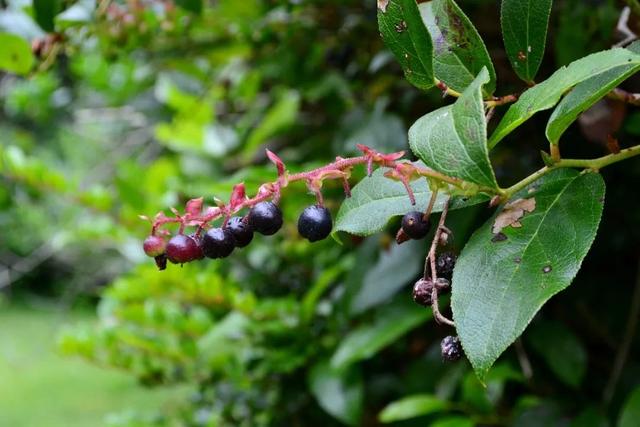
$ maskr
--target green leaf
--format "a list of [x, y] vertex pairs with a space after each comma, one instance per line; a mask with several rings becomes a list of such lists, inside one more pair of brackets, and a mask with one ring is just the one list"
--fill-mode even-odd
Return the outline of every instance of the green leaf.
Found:
[[369, 268], [361, 278], [361, 286], [350, 301], [350, 314], [357, 314], [388, 300], [411, 280], [417, 277], [422, 268], [426, 252], [424, 242], [417, 240], [412, 240], [399, 245], [392, 245], [389, 251], [383, 251], [375, 264]]
[[363, 391], [363, 386], [360, 372], [352, 366], [344, 368], [336, 369], [327, 361], [322, 361], [314, 366], [310, 371], [308, 378], [309, 388], [321, 407], [328, 413], [348, 425], [357, 425], [362, 415]]
[[577, 84], [594, 76], [624, 65], [635, 65], [640, 64], [640, 56], [626, 49], [615, 48], [589, 55], [557, 70], [553, 75], [543, 82], [525, 91], [517, 102], [511, 106], [492, 135], [489, 142], [489, 148], [493, 148], [501, 140], [512, 131], [531, 117], [537, 112], [548, 109], [554, 106], [565, 92]]
[[617, 426], [620, 427], [634, 427], [638, 425], [638, 421], [640, 418], [640, 387], [637, 387], [630, 395], [627, 400], [620, 414]]
[[384, 423], [388, 423], [405, 420], [443, 411], [447, 409], [449, 404], [432, 395], [422, 394], [417, 394], [404, 397], [391, 403], [384, 408], [379, 415], [380, 422]]
[[605, 189], [604, 181], [598, 173], [581, 174], [574, 170], [562, 169], [552, 172], [519, 193], [516, 197], [535, 199], [535, 209], [518, 220], [522, 227], [507, 226], [501, 230], [501, 239], [494, 239], [492, 228], [499, 212], [474, 233], [461, 253], [454, 270], [452, 290], [452, 308], [457, 330], [464, 349], [481, 381], [495, 360], [523, 331], [536, 313], [547, 300], [568, 286], [577, 272], [595, 237], [602, 213]]
[[409, 331], [431, 318], [431, 311], [417, 305], [407, 297], [396, 302], [385, 306], [377, 313], [373, 322], [364, 324], [353, 330], [344, 338], [331, 359], [332, 367], [341, 368], [371, 357], [383, 348], [395, 341]]
[[[337, 215], [334, 227], [334, 232], [342, 231], [357, 235], [366, 236], [380, 231], [392, 217], [403, 215], [414, 210], [422, 210], [426, 208], [431, 197], [431, 193], [427, 181], [423, 179], [416, 180], [410, 183], [416, 199], [416, 205], [411, 205], [408, 195], [402, 183], [383, 177], [385, 169], [376, 169], [370, 177], [366, 177], [353, 188], [350, 197], [345, 199]], [[454, 198], [449, 209], [460, 209], [487, 201], [488, 197], [484, 195], [478, 195], [466, 199], [460, 198]], [[432, 212], [440, 212], [443, 207], [446, 195], [439, 194]], [[424, 166], [423, 162], [416, 162], [417, 165]]]
[[514, 70], [519, 77], [528, 83], [532, 83], [542, 61], [545, 49], [547, 30], [552, 4], [552, 0], [502, 0], [501, 13], [501, 25], [506, 52]]
[[47, 32], [53, 32], [55, 28], [54, 21], [54, 17], [61, 11], [61, 4], [60, 0], [33, 0], [34, 18], [40, 27]]
[[202, 0], [176, 0], [176, 4], [182, 8], [190, 12], [197, 14], [202, 14], [203, 4]]
[[428, 89], [434, 86], [433, 61], [433, 47], [429, 33], [423, 22], [417, 5], [416, 0], [379, 0], [378, 5], [378, 24], [381, 35], [385, 43], [394, 55], [404, 71], [406, 79], [415, 86], [421, 89]]
[[[640, 64], [635, 63], [633, 64], [624, 64], [592, 77], [576, 85], [571, 92], [565, 96], [555, 109], [548, 122], [546, 130], [546, 136], [551, 143], [557, 144], [561, 136], [572, 123], [577, 119], [580, 114], [592, 106], [622, 82], [640, 70]], [[635, 43], [626, 48], [635, 53], [640, 53], [639, 44]]]
[[440, 419], [430, 424], [430, 427], [474, 427], [475, 423], [470, 419], [466, 417], [460, 416], [451, 416], [444, 418]]
[[494, 92], [496, 84], [496, 75], [490, 56], [482, 39], [473, 25], [465, 14], [453, 0], [435, 0], [430, 2], [419, 4], [419, 10], [430, 34], [434, 45], [433, 60], [434, 73], [437, 78], [456, 91], [462, 92], [469, 86], [485, 66], [489, 72], [490, 80], [483, 89], [485, 95], [490, 95]]
[[575, 388], [579, 387], [586, 372], [587, 364], [587, 354], [585, 348], [576, 336], [560, 322], [543, 322], [535, 323], [526, 334], [527, 339], [534, 351], [540, 355], [554, 374], [564, 383]]
[[29, 43], [25, 40], [17, 35], [6, 33], [0, 33], [0, 46], [3, 46], [0, 50], [0, 70], [22, 75], [28, 73], [32, 68], [34, 61], [34, 57]]
[[447, 175], [457, 177], [469, 182], [490, 187], [497, 188], [497, 182], [488, 155], [488, 151], [486, 143], [486, 120], [481, 90], [482, 85], [489, 81], [489, 73], [484, 67], [479, 75], [457, 100], [453, 105], [444, 107], [434, 111], [418, 119], [411, 127], [409, 131], [409, 141], [412, 151], [431, 168]]

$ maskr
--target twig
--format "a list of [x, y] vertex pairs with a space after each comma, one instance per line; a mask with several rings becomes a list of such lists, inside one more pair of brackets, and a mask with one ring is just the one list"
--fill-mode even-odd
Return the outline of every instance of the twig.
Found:
[[[426, 264], [430, 265], [431, 271], [431, 279], [434, 284], [437, 282], [436, 259], [436, 251], [442, 230], [443, 231], [445, 222], [449, 208], [449, 204], [451, 197], [449, 196], [445, 201], [439, 222], [429, 251], [425, 260], [425, 272], [422, 278], [427, 279], [426, 268]], [[455, 323], [440, 313], [438, 302], [438, 292], [439, 290], [437, 286], [433, 286], [431, 298], [432, 304], [431, 304], [434, 316], [437, 323], [444, 324], [451, 326]]]
[[640, 261], [638, 271], [634, 292], [632, 298], [630, 309], [623, 339], [616, 356], [611, 374], [608, 382], [603, 393], [603, 401], [607, 405], [612, 399], [621, 374], [628, 357], [640, 316]]
[[618, 88], [616, 88], [607, 94], [608, 98], [624, 102], [625, 103], [636, 106], [640, 106], [640, 94], [636, 93], [632, 93]]

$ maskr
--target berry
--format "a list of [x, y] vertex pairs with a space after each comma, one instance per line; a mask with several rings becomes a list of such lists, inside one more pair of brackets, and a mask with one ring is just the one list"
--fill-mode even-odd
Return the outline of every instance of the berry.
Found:
[[429, 233], [430, 227], [430, 222], [428, 217], [424, 218], [424, 214], [415, 210], [404, 215], [401, 226], [404, 233], [408, 236], [413, 239], [421, 239], [425, 237]]
[[188, 236], [181, 234], [173, 236], [166, 245], [166, 255], [169, 261], [175, 264], [182, 264], [202, 258], [202, 250], [197, 239], [192, 236]]
[[457, 258], [455, 254], [451, 252], [444, 252], [437, 257], [436, 264], [436, 269], [438, 276], [447, 278], [451, 278], [455, 265]]
[[420, 305], [427, 307], [431, 306], [432, 302], [431, 295], [432, 297], [433, 283], [430, 279], [426, 279], [422, 278], [414, 284], [413, 291], [413, 300]]
[[166, 241], [162, 237], [158, 236], [150, 235], [144, 240], [143, 247], [145, 254], [151, 257], [156, 257], [165, 253], [166, 245]]
[[441, 352], [443, 360], [447, 362], [453, 362], [459, 360], [463, 354], [463, 350], [459, 338], [454, 336], [446, 336], [441, 342]]
[[234, 240], [232, 234], [228, 229], [218, 228], [213, 228], [208, 230], [202, 239], [202, 250], [205, 256], [212, 258], [223, 258], [230, 255], [234, 248]]
[[235, 246], [241, 248], [246, 246], [252, 241], [253, 237], [253, 229], [249, 225], [245, 218], [239, 217], [233, 217], [227, 222], [226, 228], [230, 233], [232, 237]]
[[330, 211], [325, 207], [317, 205], [313, 205], [304, 209], [298, 220], [298, 231], [301, 236], [312, 242], [325, 239], [330, 233], [332, 229], [332, 219]]
[[166, 269], [167, 263], [167, 258], [166, 254], [162, 254], [155, 257], [154, 258], [157, 268], [161, 271]]
[[260, 202], [251, 209], [248, 215], [248, 223], [252, 229], [264, 235], [273, 235], [282, 227], [283, 221], [282, 213], [278, 206], [271, 202]]

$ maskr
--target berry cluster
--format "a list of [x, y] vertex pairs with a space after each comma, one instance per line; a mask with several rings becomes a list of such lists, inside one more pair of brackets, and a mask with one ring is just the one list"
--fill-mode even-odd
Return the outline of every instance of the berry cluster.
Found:
[[[176, 264], [181, 264], [205, 258], [215, 259], [228, 257], [235, 248], [242, 248], [246, 246], [252, 241], [254, 232], [267, 236], [273, 235], [280, 230], [283, 224], [283, 213], [275, 203], [268, 201], [258, 203], [252, 207], [247, 215], [243, 217], [237, 216], [232, 217], [221, 227], [214, 227], [209, 229], [202, 235], [200, 230], [193, 234], [187, 235], [180, 233], [172, 237], [167, 241], [162, 237], [155, 235], [151, 235], [146, 238], [143, 245], [143, 249], [148, 256], [154, 257], [159, 269], [166, 269], [166, 261]], [[324, 239], [329, 236], [332, 229], [332, 218], [328, 209], [317, 204], [306, 208], [299, 217], [298, 228], [300, 235], [312, 242]]]

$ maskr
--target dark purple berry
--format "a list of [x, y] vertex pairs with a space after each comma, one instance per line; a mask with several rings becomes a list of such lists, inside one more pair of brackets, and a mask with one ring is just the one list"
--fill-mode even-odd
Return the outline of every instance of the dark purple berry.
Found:
[[431, 298], [433, 289], [433, 283], [431, 279], [427, 279], [421, 278], [414, 284], [413, 291], [413, 300], [417, 303], [423, 306], [427, 307], [431, 306], [432, 302]]
[[157, 268], [161, 271], [166, 269], [167, 263], [167, 258], [166, 254], [162, 254], [155, 257], [154, 258]]
[[253, 229], [249, 226], [248, 222], [245, 218], [239, 217], [233, 217], [227, 222], [226, 228], [230, 233], [232, 237], [235, 246], [241, 248], [246, 246], [252, 241], [253, 237]]
[[249, 212], [248, 217], [248, 223], [252, 229], [264, 235], [273, 235], [282, 227], [283, 221], [283, 217], [280, 208], [271, 202], [260, 202], [253, 207]]
[[202, 239], [202, 250], [205, 256], [209, 258], [224, 258], [230, 255], [234, 248], [234, 241], [231, 233], [228, 229], [218, 228], [212, 228], [206, 232]]
[[145, 254], [150, 257], [156, 257], [165, 253], [166, 247], [166, 243], [165, 239], [159, 236], [150, 235], [144, 240], [143, 247]]
[[436, 269], [438, 276], [450, 279], [454, 269], [457, 258], [455, 254], [451, 252], [444, 252], [437, 257], [436, 264]]
[[404, 215], [401, 226], [404, 233], [408, 236], [413, 239], [421, 239], [427, 236], [429, 232], [430, 228], [430, 224], [429, 217], [425, 218], [423, 213], [417, 211], [413, 211]]
[[202, 258], [202, 250], [197, 240], [193, 237], [180, 234], [171, 238], [167, 244], [166, 249], [166, 255], [169, 261], [175, 264], [182, 264]]
[[459, 338], [454, 336], [446, 336], [441, 342], [441, 352], [443, 360], [447, 362], [453, 362], [459, 360], [463, 354], [463, 350]]
[[317, 205], [313, 205], [304, 209], [298, 220], [298, 231], [301, 236], [312, 242], [325, 239], [330, 233], [332, 229], [332, 219], [330, 211], [325, 207]]

